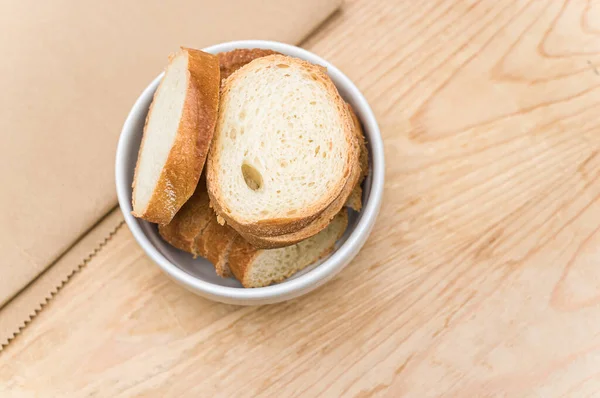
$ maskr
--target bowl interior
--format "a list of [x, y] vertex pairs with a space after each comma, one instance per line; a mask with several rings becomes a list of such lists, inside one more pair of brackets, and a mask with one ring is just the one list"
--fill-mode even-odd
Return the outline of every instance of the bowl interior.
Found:
[[[205, 259], [200, 257], [195, 259], [189, 254], [173, 247], [164, 241], [160, 236], [156, 225], [130, 216], [131, 210], [131, 186], [145, 120], [153, 95], [162, 77], [161, 73], [146, 89], [138, 99], [131, 112], [123, 129], [117, 157], [117, 182], [119, 194], [119, 203], [131, 230], [137, 224], [149, 242], [163, 258], [189, 275], [205, 282], [224, 287], [243, 289], [240, 283], [233, 278], [224, 279], [217, 275], [212, 264]], [[370, 112], [363, 97], [354, 86], [349, 87], [347, 78], [336, 69], [326, 62], [310, 53], [295, 47], [272, 42], [253, 42], [238, 42], [226, 43], [205, 49], [206, 52], [215, 53], [238, 48], [270, 48], [285, 54], [305, 59], [311, 62], [328, 66], [330, 76], [344, 99], [352, 105], [361, 121], [365, 117], [364, 112]], [[349, 238], [361, 221], [365, 211], [359, 213], [349, 210], [349, 222], [347, 230], [343, 236], [336, 244], [336, 250], [330, 256], [308, 267], [280, 284], [281, 285], [311, 272], [335, 253]], [[373, 180], [373, 149], [371, 145], [373, 134], [377, 134], [376, 140], [380, 140], [378, 131], [370, 131], [368, 124], [363, 123], [369, 152], [369, 174], [363, 183], [363, 209], [368, 208]], [[267, 289], [262, 288], [253, 290]]]

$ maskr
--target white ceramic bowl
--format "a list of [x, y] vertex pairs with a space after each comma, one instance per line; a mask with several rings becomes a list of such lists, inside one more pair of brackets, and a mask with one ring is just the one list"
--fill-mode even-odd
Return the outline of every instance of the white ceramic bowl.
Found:
[[282, 283], [262, 288], [244, 289], [235, 279], [224, 279], [217, 276], [212, 265], [203, 258], [193, 259], [191, 255], [174, 248], [162, 240], [158, 234], [156, 225], [134, 218], [131, 214], [131, 189], [134, 170], [146, 115], [154, 93], [163, 74], [156, 77], [137, 99], [124, 124], [119, 141], [116, 156], [116, 185], [119, 203], [127, 224], [137, 241], [149, 257], [174, 280], [193, 292], [207, 298], [226, 303], [244, 305], [254, 305], [280, 302], [308, 293], [330, 280], [352, 260], [364, 244], [373, 227], [381, 204], [384, 181], [384, 151], [379, 129], [371, 108], [359, 90], [342, 72], [325, 60], [310, 52], [292, 45], [269, 41], [248, 40], [223, 43], [203, 49], [214, 54], [239, 48], [261, 48], [270, 49], [327, 67], [329, 74], [342, 96], [352, 105], [363, 124], [369, 150], [370, 172], [363, 184], [363, 211], [351, 214], [347, 231], [336, 245], [336, 250], [327, 258], [311, 266]]

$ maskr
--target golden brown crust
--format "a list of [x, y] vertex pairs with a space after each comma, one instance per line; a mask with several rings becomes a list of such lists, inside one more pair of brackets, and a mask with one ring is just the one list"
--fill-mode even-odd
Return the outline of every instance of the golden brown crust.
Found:
[[353, 109], [351, 105], [347, 103], [348, 112], [349, 111], [353, 121], [355, 135], [357, 139], [360, 150], [359, 158], [359, 162], [361, 169], [361, 178], [358, 180], [360, 185], [364, 179], [367, 175], [369, 171], [368, 156], [368, 150], [366, 144], [363, 128], [361, 123]]
[[201, 255], [209, 260], [215, 267], [216, 273], [222, 277], [230, 277], [232, 276], [228, 266], [228, 262], [229, 250], [233, 241], [238, 235], [231, 227], [220, 225], [217, 221], [216, 216], [212, 210], [208, 209], [211, 214], [210, 222], [196, 243], [197, 249]]
[[259, 253], [259, 251], [240, 236], [236, 236], [229, 254], [229, 267], [233, 275], [245, 286], [244, 281], [244, 276], [247, 274], [246, 271], [248, 267]]
[[[296, 216], [292, 217], [267, 219], [256, 222], [249, 222], [235, 219], [221, 202], [220, 184], [217, 180], [216, 170], [220, 161], [219, 155], [220, 135], [218, 130], [224, 116], [223, 111], [227, 105], [229, 88], [239, 78], [243, 75], [245, 68], [239, 69], [226, 79], [222, 91], [222, 98], [216, 134], [213, 140], [208, 158], [207, 175], [208, 190], [212, 206], [216, 213], [241, 234], [245, 236], [253, 236], [257, 238], [279, 236], [298, 232], [306, 228], [339, 198], [348, 180], [358, 166], [359, 149], [354, 130], [352, 118], [344, 101], [339, 94], [335, 86], [323, 68], [302, 60], [281, 55], [272, 55], [261, 58], [254, 62], [275, 63], [297, 63], [322, 84], [335, 100], [337, 108], [344, 126], [345, 138], [348, 143], [349, 150], [344, 168], [344, 178], [332, 188], [330, 196], [305, 209]], [[344, 196], [342, 204], [350, 194], [349, 190]], [[339, 210], [341, 206], [330, 216], [330, 220]]]
[[225, 79], [242, 67], [255, 59], [279, 53], [272, 50], [264, 49], [236, 49], [231, 51], [219, 53], [217, 55], [219, 59], [221, 79]]
[[[244, 287], [249, 288], [262, 287], [252, 285], [250, 276], [256, 257], [262, 253], [263, 249], [258, 249], [245, 240], [239, 235], [233, 243], [232, 247], [229, 254], [229, 267], [236, 278], [241, 282]], [[271, 283], [278, 283], [286, 279], [315, 262], [330, 254], [334, 249], [336, 240], [339, 240], [346, 230], [348, 222], [348, 215], [346, 210], [342, 209], [336, 216], [343, 217], [344, 225], [340, 230], [336, 238], [330, 246], [320, 253], [316, 259], [296, 269], [291, 269], [277, 278], [272, 280]]]
[[346, 202], [345, 206], [350, 208], [358, 212], [362, 209], [362, 189], [360, 185], [360, 183], [358, 183], [354, 188], [351, 193]]
[[217, 274], [223, 277], [231, 277], [227, 262], [229, 250], [233, 241], [238, 235], [231, 227], [218, 225], [216, 214], [210, 209], [205, 177], [201, 177], [194, 194], [177, 213], [171, 222], [165, 225], [159, 225], [159, 233], [165, 241], [181, 250], [191, 253], [194, 257], [201, 256], [212, 262], [215, 267]]
[[[133, 213], [134, 216], [159, 224], [166, 224], [170, 222], [178, 211], [191, 196], [195, 190], [204, 165], [215, 127], [219, 102], [220, 73], [217, 57], [197, 50], [181, 48], [188, 56], [188, 70], [190, 78], [188, 82], [187, 93], [175, 141], [166, 161], [147, 207], [142, 213]], [[140, 155], [143, 150], [145, 139], [145, 134], [140, 147]], [[139, 154], [134, 178], [136, 182], [139, 158]], [[153, 110], [151, 105], [146, 121], [147, 122]], [[155, 94], [162, 88], [162, 81]]]
[[356, 185], [350, 195], [346, 203], [346, 206], [351, 208], [356, 211], [360, 211], [362, 208], [362, 190], [361, 185], [368, 173], [368, 150], [366, 144], [362, 127], [360, 122], [351, 105], [347, 103], [348, 109], [352, 117], [354, 125], [354, 131], [357, 138], [360, 149], [359, 162], [361, 169], [361, 175]]
[[202, 254], [197, 249], [196, 244], [196, 240], [202, 233], [211, 219], [208, 195], [205, 188], [205, 183], [202, 178], [195, 192], [192, 196], [177, 213], [170, 223], [165, 225], [159, 225], [158, 229], [161, 236], [167, 242], [179, 249], [191, 253], [195, 257]]

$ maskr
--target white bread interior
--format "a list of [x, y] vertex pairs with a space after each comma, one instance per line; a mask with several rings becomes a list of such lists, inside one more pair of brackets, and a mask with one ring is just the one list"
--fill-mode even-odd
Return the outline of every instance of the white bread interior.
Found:
[[[173, 60], [167, 69], [161, 86], [154, 99], [152, 109], [153, 114], [148, 118], [145, 136], [144, 151], [140, 155], [136, 184], [134, 192], [134, 212], [142, 214], [148, 205], [176, 138], [185, 101], [189, 78], [187, 70], [187, 53], [179, 53]], [[172, 192], [167, 192], [167, 195], [172, 195]]]

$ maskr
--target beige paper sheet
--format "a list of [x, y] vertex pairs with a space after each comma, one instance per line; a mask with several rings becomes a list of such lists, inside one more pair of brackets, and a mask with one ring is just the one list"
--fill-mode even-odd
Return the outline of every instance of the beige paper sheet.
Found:
[[49, 1], [27, 0], [0, 0], [0, 74], [2, 81], [0, 93], [0, 130], [2, 137], [0, 148], [0, 181], [3, 191], [0, 199], [0, 250], [3, 260], [0, 270], [0, 307], [26, 286], [59, 257], [116, 204], [113, 163], [117, 138], [128, 111], [141, 91], [164, 67], [168, 54], [182, 45], [198, 48], [227, 40], [252, 38], [269, 39], [297, 43], [338, 7], [341, 0], [226, 0], [217, 2], [204, 0], [130, 0], [121, 2], [60, 0]]

